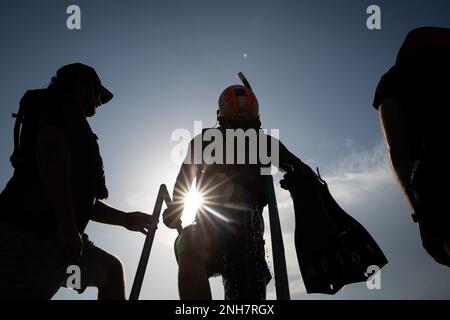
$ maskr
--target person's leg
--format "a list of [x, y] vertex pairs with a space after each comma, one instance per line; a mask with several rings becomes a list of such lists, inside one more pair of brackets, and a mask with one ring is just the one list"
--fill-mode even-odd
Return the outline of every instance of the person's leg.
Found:
[[206, 268], [209, 248], [208, 241], [200, 236], [199, 227], [191, 226], [183, 230], [177, 242], [178, 258], [179, 269], [178, 276], [179, 295], [181, 300], [208, 300], [212, 299], [211, 291], [208, 278], [209, 278], [207, 267]]
[[90, 241], [86, 235], [83, 235], [83, 253], [80, 262], [82, 291], [87, 287], [98, 287], [98, 300], [125, 300], [126, 296], [124, 270], [121, 261], [115, 256], [107, 252], [96, 246]]
[[227, 239], [227, 253], [225, 258], [226, 264], [226, 268], [224, 273], [225, 297], [226, 300], [266, 300], [266, 287], [271, 278], [270, 272], [265, 259], [265, 245], [263, 237], [264, 227], [261, 213], [255, 211], [251, 212], [242, 212], [241, 216], [245, 217], [245, 221], [238, 233], [232, 236]]
[[60, 287], [67, 275], [65, 266], [61, 266], [56, 263], [54, 257], [56, 246], [48, 241], [42, 239], [24, 230], [0, 222], [0, 300], [50, 300]]

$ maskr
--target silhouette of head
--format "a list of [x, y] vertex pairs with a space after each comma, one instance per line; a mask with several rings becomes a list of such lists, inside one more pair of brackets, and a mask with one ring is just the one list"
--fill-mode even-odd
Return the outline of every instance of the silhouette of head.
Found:
[[221, 126], [227, 128], [260, 128], [259, 111], [259, 105], [256, 97], [251, 89], [241, 85], [232, 85], [223, 91], [219, 98], [219, 107], [217, 113], [217, 118]]
[[79, 63], [75, 63], [64, 66], [57, 70], [56, 75], [52, 79], [51, 86], [58, 87], [58, 88], [71, 93], [78, 101], [86, 117], [90, 117], [94, 115], [97, 107], [108, 102], [113, 98], [113, 94], [101, 84], [100, 78], [92, 67]]

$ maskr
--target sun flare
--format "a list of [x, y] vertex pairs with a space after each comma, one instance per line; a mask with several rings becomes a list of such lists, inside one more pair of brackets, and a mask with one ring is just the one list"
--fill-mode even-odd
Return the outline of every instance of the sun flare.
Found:
[[183, 227], [192, 224], [195, 218], [195, 216], [199, 208], [202, 206], [203, 202], [203, 197], [201, 193], [196, 189], [195, 180], [194, 181], [191, 186], [190, 191], [185, 195], [185, 199], [183, 215], [182, 214]]

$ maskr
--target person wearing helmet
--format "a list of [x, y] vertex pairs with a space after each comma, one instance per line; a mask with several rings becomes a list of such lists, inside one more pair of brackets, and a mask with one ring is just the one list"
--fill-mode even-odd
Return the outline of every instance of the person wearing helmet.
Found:
[[[225, 299], [265, 300], [266, 296], [266, 286], [271, 277], [266, 261], [263, 235], [264, 227], [262, 212], [267, 203], [265, 178], [261, 173], [262, 163], [259, 158], [255, 163], [249, 161], [251, 150], [256, 150], [259, 146], [260, 139], [267, 139], [267, 146], [272, 146], [274, 141], [279, 145], [279, 166], [285, 170], [300, 166], [302, 162], [276, 139], [268, 135], [257, 135], [257, 147], [250, 145], [251, 139], [246, 140], [245, 148], [241, 149], [234, 145], [234, 150], [229, 150], [225, 147], [230, 136], [226, 133], [239, 131], [247, 133], [253, 130], [259, 133], [261, 126], [258, 101], [251, 88], [240, 85], [234, 85], [225, 89], [220, 96], [217, 117], [219, 125], [217, 129], [223, 138], [223, 154], [227, 161], [195, 161], [195, 157], [191, 152], [197, 142], [201, 143], [203, 151], [212, 143], [203, 138], [209, 129], [204, 129], [202, 133], [192, 140], [186, 159], [182, 165], [176, 180], [173, 193], [173, 203], [166, 210], [163, 216], [165, 224], [171, 228], [179, 226], [184, 206], [184, 197], [188, 192], [195, 178], [197, 191], [203, 196], [203, 204], [196, 214], [195, 222], [182, 230], [175, 244], [175, 252], [179, 266], [178, 280], [179, 284], [179, 294], [181, 299], [212, 299], [208, 278], [213, 276], [222, 275], [225, 292]], [[245, 160], [243, 164], [236, 160], [242, 155]], [[233, 152], [233, 156], [228, 157], [227, 153]]]
[[428, 253], [440, 264], [450, 266], [450, 214], [444, 209], [447, 205], [448, 191], [444, 186], [449, 177], [447, 168], [448, 158], [445, 148], [449, 141], [447, 109], [450, 105], [450, 28], [423, 27], [411, 31], [407, 36], [398, 54], [395, 65], [381, 77], [376, 90], [373, 106], [378, 110], [393, 170], [413, 212], [413, 220], [418, 223], [423, 246]]
[[68, 284], [81, 292], [88, 286], [97, 286], [99, 299], [125, 299], [124, 271], [120, 259], [95, 246], [84, 232], [89, 220], [126, 227], [130, 230], [145, 232], [152, 222], [152, 216], [139, 212], [129, 214], [110, 207], [100, 200], [107, 199], [108, 193], [97, 138], [90, 128], [87, 118], [94, 116], [98, 107], [110, 101], [113, 96], [102, 84], [94, 68], [78, 63], [60, 67], [47, 89], [27, 91], [21, 100], [14, 130], [14, 151], [11, 157], [14, 174], [0, 196], [0, 299], [50, 299], [61, 286], [67, 286], [66, 280], [73, 271], [68, 272], [68, 265], [75, 265], [80, 268], [79, 279]]

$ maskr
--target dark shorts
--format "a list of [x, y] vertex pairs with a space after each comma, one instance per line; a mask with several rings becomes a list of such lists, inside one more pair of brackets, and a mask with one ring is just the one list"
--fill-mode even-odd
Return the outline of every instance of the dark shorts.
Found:
[[[225, 299], [239, 299], [264, 300], [266, 286], [271, 277], [265, 258], [263, 231], [264, 227], [261, 214], [256, 211], [242, 211], [232, 214], [228, 213], [223, 215], [226, 221], [213, 215], [205, 213], [199, 214], [195, 223], [185, 228], [175, 242], [175, 253], [177, 258], [185, 249], [202, 261], [210, 277], [222, 275], [225, 289]], [[216, 214], [221, 209], [216, 209]]]
[[[54, 243], [40, 238], [33, 234], [13, 226], [0, 222], [0, 300], [49, 300], [62, 287], [67, 287], [67, 278], [75, 273], [67, 268], [69, 267], [58, 264], [53, 257], [57, 247]], [[94, 245], [87, 235], [83, 233], [83, 251], [80, 261], [76, 264], [80, 269], [80, 287], [75, 289], [82, 293], [86, 287], [91, 285], [93, 279], [101, 273], [97, 265], [104, 265], [104, 262], [110, 255]]]

